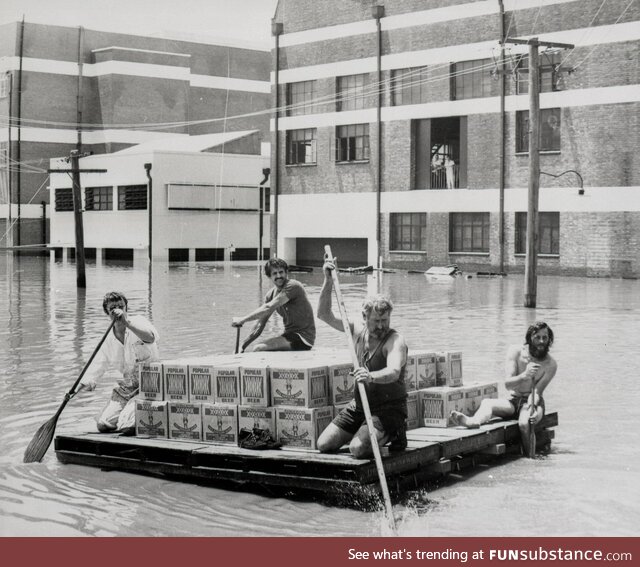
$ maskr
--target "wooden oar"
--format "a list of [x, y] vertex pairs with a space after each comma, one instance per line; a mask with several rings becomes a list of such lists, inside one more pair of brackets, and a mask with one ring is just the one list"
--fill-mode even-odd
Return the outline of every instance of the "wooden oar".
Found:
[[113, 319], [108, 328], [82, 370], [79, 376], [71, 388], [65, 395], [64, 399], [54, 416], [42, 425], [37, 431], [24, 452], [23, 462], [27, 463], [36, 462], [40, 462], [43, 458], [49, 447], [53, 438], [58, 418], [67, 404], [75, 394], [75, 390], [115, 323]]
[[536, 446], [536, 435], [535, 431], [536, 419], [535, 391], [535, 383], [534, 383], [531, 396], [532, 396], [531, 409], [529, 420], [529, 427], [528, 450], [528, 458], [535, 458]]
[[241, 327], [236, 327], [237, 331], [235, 347], [235, 354], [238, 354], [239, 350], [240, 333]]
[[[384, 501], [388, 523], [393, 532], [396, 533], [396, 528], [391, 501], [381, 456], [379, 447], [373, 423], [365, 385], [359, 382], [358, 387], [369, 435]], [[350, 355], [355, 369], [361, 366], [356, 353], [348, 317], [341, 292], [336, 267], [336, 269], [331, 270], [333, 283], [334, 288]], [[328, 259], [333, 261], [333, 257], [330, 246], [326, 244], [325, 249], [325, 253]]]

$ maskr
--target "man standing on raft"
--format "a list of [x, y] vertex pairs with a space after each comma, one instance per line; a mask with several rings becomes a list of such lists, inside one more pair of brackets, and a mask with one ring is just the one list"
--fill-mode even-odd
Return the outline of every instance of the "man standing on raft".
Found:
[[[529, 439], [530, 427], [530, 418], [534, 417], [536, 425], [543, 417], [545, 410], [542, 394], [557, 372], [557, 363], [549, 353], [554, 340], [553, 330], [544, 322], [537, 322], [528, 328], [525, 337], [525, 344], [511, 346], [507, 353], [505, 386], [509, 394], [506, 399], [484, 399], [475, 414], [470, 417], [456, 411], [451, 412], [451, 416], [455, 422], [468, 428], [476, 428], [496, 417], [507, 419], [518, 417], [522, 441]], [[523, 442], [525, 453], [528, 457], [528, 444]]]

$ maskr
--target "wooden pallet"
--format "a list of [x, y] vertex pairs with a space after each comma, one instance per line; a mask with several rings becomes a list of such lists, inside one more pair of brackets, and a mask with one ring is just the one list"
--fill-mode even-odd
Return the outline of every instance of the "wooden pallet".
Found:
[[[348, 497], [377, 495], [379, 488], [377, 471], [373, 460], [354, 459], [345, 449], [336, 455], [290, 449], [255, 451], [232, 446], [94, 433], [82, 433], [73, 435], [58, 435], [55, 440], [56, 456], [63, 463], [85, 465], [103, 469], [158, 475], [200, 483], [269, 488], [280, 493], [308, 493], [340, 495]], [[421, 428], [408, 431], [408, 450], [398, 453], [389, 453], [387, 449], [382, 450], [385, 472], [392, 492], [397, 495], [406, 489], [417, 488], [428, 482], [508, 454], [520, 454], [520, 435], [516, 421], [494, 421], [475, 430], [460, 428]], [[537, 447], [546, 450], [554, 436], [552, 428], [558, 424], [557, 412], [547, 415], [537, 427]]]

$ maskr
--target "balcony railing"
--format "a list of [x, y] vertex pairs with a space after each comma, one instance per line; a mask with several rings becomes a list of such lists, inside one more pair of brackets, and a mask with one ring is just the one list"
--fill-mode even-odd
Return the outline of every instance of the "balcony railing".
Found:
[[430, 185], [431, 189], [452, 189], [461, 187], [459, 178], [460, 166], [456, 164], [448, 167], [440, 165], [437, 166], [431, 165], [431, 181]]

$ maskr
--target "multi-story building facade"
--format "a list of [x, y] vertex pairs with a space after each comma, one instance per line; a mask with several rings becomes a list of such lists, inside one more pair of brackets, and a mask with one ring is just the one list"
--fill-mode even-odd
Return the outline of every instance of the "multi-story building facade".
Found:
[[538, 273], [547, 274], [638, 277], [640, 273], [640, 189], [638, 60], [640, 55], [640, 4], [626, 0], [438, 0], [323, 1], [301, 0], [279, 4], [273, 23], [274, 49], [273, 89], [280, 112], [272, 122], [272, 187], [277, 205], [274, 229], [278, 254], [299, 264], [321, 261], [323, 242], [329, 241], [342, 264], [365, 265], [418, 269], [453, 264], [470, 271], [523, 271], [525, 261], [529, 151], [528, 46], [508, 41], [512, 38], [568, 43], [566, 49], [540, 49], [540, 170]]
[[49, 159], [68, 155], [72, 149], [95, 154], [109, 153], [160, 137], [185, 138], [189, 136], [232, 131], [260, 130], [268, 143], [268, 110], [271, 102], [269, 71], [271, 66], [269, 49], [249, 44], [226, 45], [112, 33], [69, 27], [52, 26], [19, 22], [0, 26], [0, 153], [0, 236], [4, 236], [0, 246], [12, 245], [23, 248], [48, 242], [49, 194], [47, 190]]

